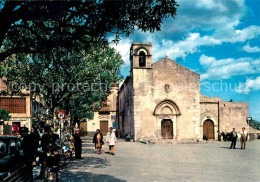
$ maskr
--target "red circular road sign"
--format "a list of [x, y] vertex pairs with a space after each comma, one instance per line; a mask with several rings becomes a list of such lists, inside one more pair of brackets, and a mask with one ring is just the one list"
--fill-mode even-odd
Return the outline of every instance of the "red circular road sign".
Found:
[[58, 111], [56, 114], [59, 119], [65, 119], [66, 113], [63, 111]]

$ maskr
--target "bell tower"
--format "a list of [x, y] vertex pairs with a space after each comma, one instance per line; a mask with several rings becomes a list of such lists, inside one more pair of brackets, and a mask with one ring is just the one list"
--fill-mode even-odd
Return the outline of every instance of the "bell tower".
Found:
[[133, 42], [130, 49], [130, 54], [131, 70], [135, 68], [142, 69], [151, 68], [152, 60], [152, 45], [151, 41], [148, 45], [147, 41], [146, 43], [140, 42], [142, 43], [137, 42]]

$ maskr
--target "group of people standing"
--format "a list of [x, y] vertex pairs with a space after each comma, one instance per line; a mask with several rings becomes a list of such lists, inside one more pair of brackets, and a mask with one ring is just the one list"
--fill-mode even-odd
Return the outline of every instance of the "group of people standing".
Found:
[[[60, 158], [60, 156], [58, 150], [61, 147], [60, 138], [58, 134], [54, 133], [51, 127], [46, 126], [43, 130], [42, 128], [42, 133], [38, 131], [39, 130], [35, 127], [31, 128], [31, 132], [29, 132], [28, 128], [22, 127], [21, 132], [22, 138], [21, 147], [23, 150], [24, 155], [24, 159], [27, 165], [31, 172], [32, 172], [33, 167], [36, 166], [36, 157], [39, 156], [41, 165], [41, 169], [39, 177], [41, 179], [46, 179], [48, 170], [50, 166], [59, 166]], [[75, 133], [73, 136], [74, 145], [75, 151], [75, 159], [81, 159], [82, 147], [82, 140], [81, 140], [79, 131], [75, 131]], [[42, 152], [38, 152], [38, 148], [42, 148]]]
[[[113, 132], [113, 128], [111, 127], [110, 127], [108, 133], [106, 135], [106, 142], [109, 146], [109, 154], [111, 155], [115, 155], [115, 154], [114, 150], [115, 146], [116, 141], [117, 143], [116, 136], [115, 132]], [[103, 134], [99, 131], [101, 130], [97, 129], [95, 134], [93, 138], [93, 142], [95, 145], [95, 149], [97, 149], [97, 153], [99, 156], [102, 152], [101, 153], [102, 145], [104, 145], [103, 138]]]
[[[245, 127], [243, 127], [241, 133], [240, 131], [241, 138], [240, 136], [241, 149], [245, 149], [246, 145], [246, 142], [248, 137], [248, 133], [245, 131]], [[238, 136], [237, 132], [236, 131], [234, 127], [233, 130], [231, 133], [231, 144], [230, 149], [233, 149], [231, 148], [235, 149], [236, 143]]]

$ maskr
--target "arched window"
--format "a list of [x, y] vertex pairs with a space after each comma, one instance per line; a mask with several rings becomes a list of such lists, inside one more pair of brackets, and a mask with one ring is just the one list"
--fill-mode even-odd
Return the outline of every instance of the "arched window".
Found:
[[146, 56], [144, 51], [141, 51], [139, 54], [139, 66], [141, 67], [145, 67], [146, 65]]

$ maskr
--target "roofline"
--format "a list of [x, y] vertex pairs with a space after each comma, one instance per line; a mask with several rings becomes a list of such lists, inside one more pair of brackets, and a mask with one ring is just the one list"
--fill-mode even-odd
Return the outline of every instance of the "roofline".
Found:
[[158, 63], [164, 60], [168, 60], [167, 59], [175, 63], [188, 70], [198, 75], [199, 77], [200, 75], [200, 74], [184, 66], [180, 64], [175, 61], [168, 58], [164, 58], [160, 60], [153, 63], [152, 66], [157, 63]]

